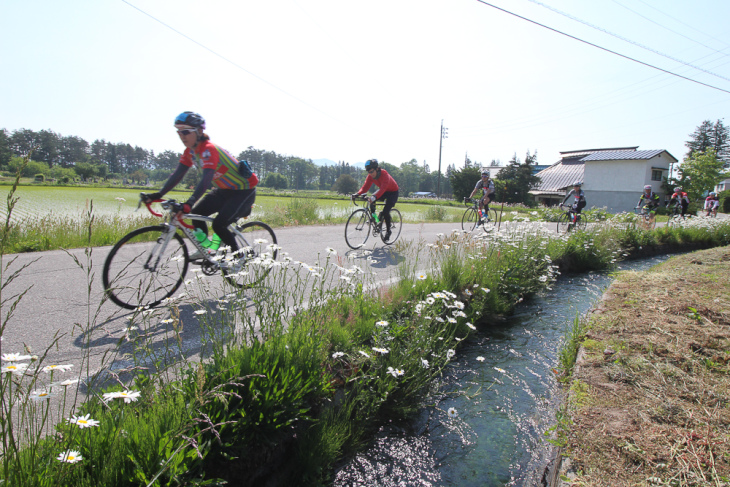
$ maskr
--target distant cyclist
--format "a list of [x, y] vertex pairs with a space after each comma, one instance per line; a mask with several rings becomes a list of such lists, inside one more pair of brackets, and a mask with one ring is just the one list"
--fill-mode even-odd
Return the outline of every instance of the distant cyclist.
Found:
[[643, 207], [646, 208], [647, 212], [654, 216], [656, 211], [660, 204], [660, 199], [658, 194], [653, 191], [651, 185], [646, 185], [642, 194], [641, 195], [636, 207], [639, 208]]
[[688, 209], [689, 203], [689, 199], [687, 193], [683, 191], [683, 188], [678, 186], [674, 188], [674, 193], [673, 193], [667, 206], [673, 206], [681, 205], [681, 216], [684, 218]]
[[561, 205], [562, 207], [568, 199], [572, 196], [574, 197], [574, 201], [572, 205], [572, 209], [576, 215], [576, 222], [580, 219], [579, 214], [580, 216], [581, 211], [587, 204], [584, 191], [582, 189], [582, 182], [576, 181], [573, 185], [573, 189], [566, 195]]
[[496, 198], [494, 181], [490, 179], [490, 172], [486, 170], [481, 173], [481, 179], [476, 184], [474, 189], [468, 198], [469, 199], [473, 198], [476, 193], [480, 190], [483, 190], [483, 195], [479, 200], [478, 206], [482, 216], [478, 224], [480, 224], [488, 213], [489, 208], [488, 206], [489, 202], [494, 201]]
[[399, 186], [386, 170], [380, 167], [376, 159], [371, 159], [365, 162], [365, 168], [368, 174], [366, 179], [363, 185], [354, 196], [360, 196], [366, 194], [373, 184], [380, 189], [369, 197], [371, 214], [376, 211], [375, 201], [385, 201], [382, 212], [377, 216], [380, 222], [385, 222], [386, 232], [384, 236], [385, 240], [389, 241], [391, 237], [391, 218], [390, 211], [395, 205], [398, 199], [399, 193]]
[[708, 196], [705, 201], [704, 208], [707, 213], [707, 216], [716, 216], [719, 206], [719, 199], [716, 192], [710, 192]]
[[[174, 123], [180, 138], [186, 148], [180, 159], [178, 166], [168, 179], [159, 192], [145, 195], [145, 203], [158, 200], [177, 185], [183, 178], [189, 169], [194, 166], [202, 172], [202, 177], [192, 194], [183, 205], [183, 212], [207, 216], [218, 213], [212, 224], [214, 232], [220, 237], [222, 242], [234, 252], [239, 249], [234, 236], [228, 229], [229, 224], [239, 218], [248, 216], [255, 200], [255, 187], [258, 182], [258, 178], [246, 161], [238, 161], [224, 149], [212, 143], [209, 136], [204, 133], [206, 125], [202, 116], [194, 112], [186, 111], [177, 116]], [[193, 224], [207, 235], [208, 231], [206, 222], [197, 220]], [[189, 257], [194, 260], [203, 258], [202, 254], [197, 251]], [[213, 184], [217, 187], [205, 194]]]

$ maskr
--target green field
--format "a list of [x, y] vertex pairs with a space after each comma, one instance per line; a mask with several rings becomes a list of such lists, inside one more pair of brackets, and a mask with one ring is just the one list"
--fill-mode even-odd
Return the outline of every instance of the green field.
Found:
[[[160, 219], [151, 215], [144, 206], [137, 210], [140, 189], [119, 188], [34, 186], [19, 186], [13, 196], [16, 201], [11, 213], [8, 231], [3, 233], [4, 253], [12, 253], [92, 246], [111, 245], [130, 231], [141, 226], [159, 223]], [[319, 224], [343, 224], [355, 208], [347, 196], [317, 194], [318, 198], [303, 193], [266, 194], [259, 191], [250, 219], [263, 221], [274, 227]], [[404, 200], [396, 205], [402, 214], [404, 222], [411, 223], [443, 221], [461, 222], [464, 206], [454, 206], [452, 201], [440, 206], [434, 202]], [[191, 192], [178, 192], [174, 191], [165, 196], [185, 201]], [[0, 194], [6, 202], [12, 186], [0, 186]], [[7, 221], [8, 204], [4, 203], [0, 209], [3, 224]]]

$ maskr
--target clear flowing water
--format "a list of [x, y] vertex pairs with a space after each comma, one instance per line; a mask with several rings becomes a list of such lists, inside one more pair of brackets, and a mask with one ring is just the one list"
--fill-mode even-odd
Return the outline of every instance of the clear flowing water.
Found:
[[[560, 347], [576, 316], [584, 314], [595, 305], [612, 280], [608, 273], [589, 273], [560, 277], [551, 288], [517, 307], [514, 314], [504, 321], [481, 323], [477, 334], [461, 347], [451, 365], [446, 369], [439, 392], [411, 423], [383, 427], [370, 448], [338, 469], [333, 485], [337, 487], [446, 486], [470, 487], [542, 485], [543, 474], [554, 453], [544, 434], [555, 424], [555, 413], [563, 399], [553, 369], [557, 366]], [[620, 270], [643, 270], [665, 260], [666, 255], [649, 259], [624, 263]], [[449, 414], [451, 407], [456, 413], [455, 417]]]

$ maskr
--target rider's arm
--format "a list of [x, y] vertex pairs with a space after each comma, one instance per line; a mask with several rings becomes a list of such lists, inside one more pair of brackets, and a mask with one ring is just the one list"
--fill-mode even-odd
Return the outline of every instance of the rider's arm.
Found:
[[213, 169], [204, 169], [203, 174], [201, 180], [196, 187], [192, 195], [188, 199], [186, 203], [193, 206], [198, 199], [209, 189], [212, 183], [215, 170]]
[[574, 194], [574, 190], [572, 188], [571, 190], [565, 197], [561, 204], [562, 205], [564, 205], [566, 201], [570, 198], [570, 196]]
[[183, 178], [187, 171], [188, 171], [189, 167], [181, 163], [177, 167], [175, 171], [172, 173], [159, 192], [160, 196], [164, 195], [173, 189]]
[[366, 194], [372, 185], [373, 184], [373, 180], [371, 176], [369, 175], [368, 175], [363, 185], [357, 192], [359, 195]]

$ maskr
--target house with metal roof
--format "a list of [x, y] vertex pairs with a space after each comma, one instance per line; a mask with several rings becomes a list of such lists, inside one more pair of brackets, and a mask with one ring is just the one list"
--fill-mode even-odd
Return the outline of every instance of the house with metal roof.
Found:
[[661, 187], [663, 180], [667, 177], [671, 165], [678, 162], [667, 150], [638, 150], [637, 146], [560, 152], [561, 160], [536, 174], [541, 180], [540, 184], [530, 192], [540, 204], [553, 205], [560, 203], [576, 181], [583, 181], [583, 189], [586, 195], [587, 207], [606, 207], [610, 212], [632, 211], [645, 185], [650, 184], [655, 192], [663, 199], [665, 195]]

